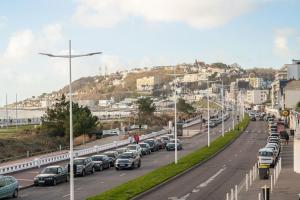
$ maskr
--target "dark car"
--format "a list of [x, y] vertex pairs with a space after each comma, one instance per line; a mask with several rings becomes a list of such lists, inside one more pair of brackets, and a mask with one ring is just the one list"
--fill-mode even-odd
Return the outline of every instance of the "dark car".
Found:
[[151, 154], [151, 148], [149, 144], [147, 143], [139, 143], [140, 146], [142, 150], [141, 153], [142, 151], [142, 155], [146, 155]]
[[161, 136], [161, 138], [162, 140], [165, 145], [169, 142], [170, 138], [169, 136], [165, 135], [163, 136]]
[[118, 151], [117, 152], [119, 155], [123, 153], [128, 151], [129, 150], [125, 147], [121, 147], [123, 148], [119, 148], [114, 151]]
[[62, 166], [49, 166], [45, 168], [34, 178], [34, 185], [56, 185], [57, 183], [66, 182], [68, 181], [68, 173], [66, 169], [61, 167]]
[[109, 156], [107, 157], [111, 158], [111, 164], [110, 162], [111, 166], [112, 167], [113, 167], [116, 160], [119, 154], [117, 151], [107, 151], [102, 154]]
[[87, 157], [80, 157], [82, 158], [78, 158], [74, 159], [74, 173], [77, 177], [77, 175], [82, 176], [86, 176], [86, 174], [90, 173], [94, 173], [95, 171], [95, 164], [92, 160], [91, 158]]
[[158, 149], [164, 149], [165, 148], [165, 144], [161, 138], [158, 138], [155, 140], [158, 146]]
[[[101, 154], [99, 155], [94, 155], [91, 157], [93, 161], [98, 162], [102, 162], [102, 169], [109, 169], [111, 166], [112, 158], [108, 157], [107, 155]], [[95, 163], [96, 165], [96, 169], [99, 169], [100, 170], [97, 165], [97, 163]], [[101, 166], [100, 164], [99, 168]]]
[[[175, 150], [175, 143], [171, 142], [166, 145], [166, 149], [167, 151], [171, 151]], [[182, 144], [181, 143], [177, 143], [177, 150], [182, 150], [183, 148], [182, 149]]]
[[126, 152], [120, 155], [119, 156], [115, 163], [115, 168], [116, 170], [125, 169], [132, 169], [136, 167], [140, 167], [141, 165], [141, 159], [139, 154], [132, 152]]
[[256, 117], [254, 116], [252, 116], [251, 119], [251, 121], [256, 121]]
[[17, 180], [14, 177], [10, 176], [4, 176], [0, 175], [0, 199], [10, 197], [17, 198], [18, 196], [19, 188], [19, 184]]
[[159, 147], [157, 143], [154, 139], [148, 139], [143, 141], [145, 142], [143, 143], [148, 143], [150, 146], [152, 152], [160, 150], [159, 149]]

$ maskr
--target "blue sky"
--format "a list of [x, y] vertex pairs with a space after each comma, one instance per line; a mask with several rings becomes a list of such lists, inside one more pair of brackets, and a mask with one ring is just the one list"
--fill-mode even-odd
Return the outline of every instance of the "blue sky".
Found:
[[94, 51], [103, 51], [104, 55], [74, 60], [73, 78], [99, 74], [99, 66], [107, 66], [110, 72], [137, 67], [183, 63], [190, 63], [197, 59], [208, 63], [219, 62], [230, 64], [237, 62], [244, 68], [255, 67], [271, 67], [278, 68], [294, 59], [299, 59], [300, 36], [299, 11], [300, 1], [295, 0], [171, 0], [59, 0], [1, 0], [0, 5], [0, 85], [0, 105], [4, 103], [6, 91], [11, 102], [17, 92], [21, 99], [46, 92], [56, 90], [67, 84], [68, 71], [66, 60], [52, 59], [38, 55], [37, 52], [66, 53], [69, 38], [73, 41], [72, 51], [78, 53]]

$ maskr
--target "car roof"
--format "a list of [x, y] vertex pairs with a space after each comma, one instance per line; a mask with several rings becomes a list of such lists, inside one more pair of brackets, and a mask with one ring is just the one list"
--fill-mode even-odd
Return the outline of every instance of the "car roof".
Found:
[[117, 151], [106, 151], [103, 153], [117, 153]]
[[263, 147], [265, 148], [260, 149], [259, 152], [267, 151], [268, 152], [273, 152], [271, 149], [267, 148]]
[[93, 157], [102, 157], [107, 155], [101, 154], [97, 154], [92, 156]]
[[48, 166], [45, 168], [57, 168], [62, 167], [58, 165], [54, 165], [52, 166]]

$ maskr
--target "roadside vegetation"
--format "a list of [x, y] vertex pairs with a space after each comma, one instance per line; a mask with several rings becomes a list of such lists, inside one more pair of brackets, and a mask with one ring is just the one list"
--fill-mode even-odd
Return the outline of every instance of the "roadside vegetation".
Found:
[[206, 160], [221, 150], [228, 145], [238, 137], [246, 128], [250, 120], [247, 115], [234, 129], [226, 133], [224, 137], [221, 136], [212, 142], [210, 147], [203, 147], [185, 156], [178, 160], [178, 164], [176, 165], [173, 163], [164, 166], [150, 172], [144, 175], [129, 181], [96, 196], [88, 198], [87, 200], [116, 200], [114, 199], [123, 200], [127, 200], [131, 199], [136, 196], [173, 177], [181, 173], [197, 164], [202, 162]]

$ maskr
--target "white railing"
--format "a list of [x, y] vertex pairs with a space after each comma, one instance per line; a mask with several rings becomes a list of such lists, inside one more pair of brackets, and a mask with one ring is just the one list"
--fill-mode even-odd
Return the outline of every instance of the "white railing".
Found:
[[[61, 154], [47, 157], [37, 158], [30, 160], [5, 166], [0, 167], [0, 175], [24, 170], [50, 164], [56, 163], [62, 161], [68, 160], [69, 158], [69, 152]], [[115, 148], [123, 146], [129, 144], [129, 142], [126, 138], [126, 140], [116, 141], [106, 144], [85, 149], [74, 151], [74, 155], [75, 157], [88, 155]], [[155, 132], [149, 133], [151, 134], [142, 135], [140, 139], [143, 140], [161, 135], [168, 133], [168, 131], [166, 130], [160, 130], [162, 131]]]

